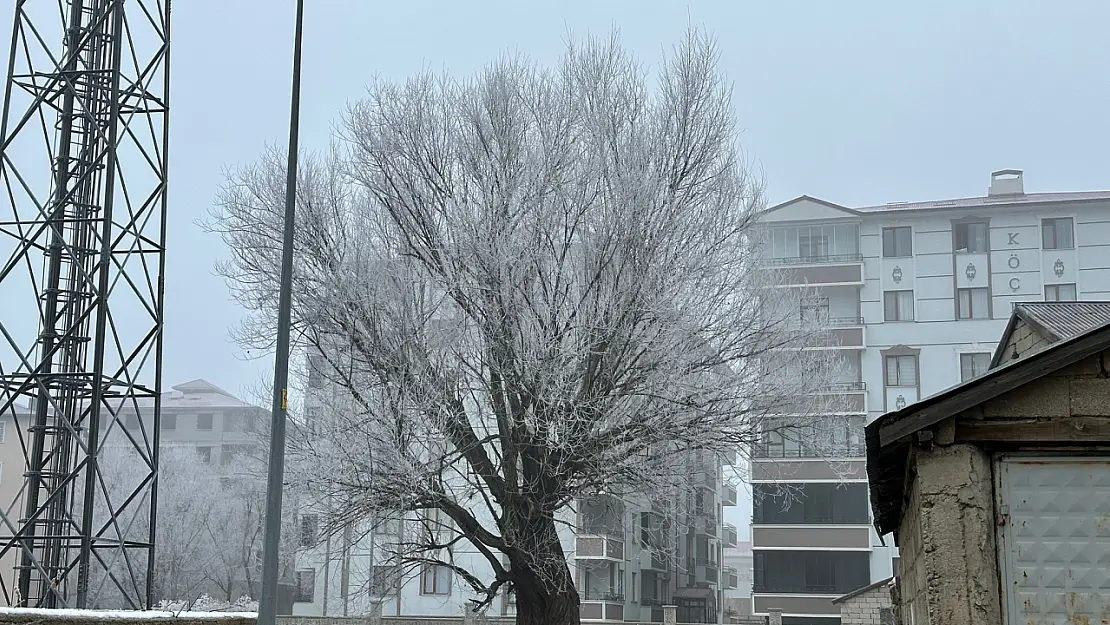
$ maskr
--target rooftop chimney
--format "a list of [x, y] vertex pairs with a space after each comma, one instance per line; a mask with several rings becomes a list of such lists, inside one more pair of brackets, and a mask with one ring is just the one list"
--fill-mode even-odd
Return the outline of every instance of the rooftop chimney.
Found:
[[992, 172], [990, 186], [988, 192], [988, 196], [1021, 195], [1024, 193], [1023, 186], [1023, 171], [1015, 169], [1006, 169]]

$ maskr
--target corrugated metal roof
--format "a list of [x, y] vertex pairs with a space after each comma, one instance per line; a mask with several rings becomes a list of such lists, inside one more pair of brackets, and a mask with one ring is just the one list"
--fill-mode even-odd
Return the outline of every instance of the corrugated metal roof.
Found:
[[1110, 302], [1102, 301], [1080, 301], [1076, 302], [1031, 302], [1015, 304], [1015, 314], [1040, 327], [1050, 334], [1054, 341], [1066, 339], [1095, 329], [1110, 323]]

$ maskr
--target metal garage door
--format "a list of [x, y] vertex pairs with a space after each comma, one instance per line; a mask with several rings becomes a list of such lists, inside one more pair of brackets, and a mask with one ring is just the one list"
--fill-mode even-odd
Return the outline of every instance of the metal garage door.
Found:
[[1003, 605], [1007, 625], [1030, 624], [1047, 625], [1079, 623], [1106, 623], [1110, 616], [1110, 458], [1077, 458], [1009, 457], [1001, 461], [999, 475], [999, 509], [1006, 523], [1000, 525], [1000, 557], [1003, 586]]

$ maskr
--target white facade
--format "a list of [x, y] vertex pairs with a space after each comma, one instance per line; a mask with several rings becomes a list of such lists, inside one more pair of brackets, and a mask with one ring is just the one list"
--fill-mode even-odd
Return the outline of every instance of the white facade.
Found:
[[[763, 218], [771, 233], [768, 268], [793, 277], [786, 282], [815, 289], [818, 301], [809, 303], [829, 319], [848, 363], [849, 375], [863, 401], [855, 404], [867, 421], [984, 372], [1015, 302], [1051, 299], [1110, 300], [1110, 192], [1024, 194], [1022, 172], [1009, 170], [993, 173], [989, 194], [983, 197], [850, 208], [804, 196], [769, 209]], [[838, 611], [825, 601], [850, 590], [823, 584], [778, 577], [772, 566], [827, 557], [833, 569], [852, 559], [843, 552], [869, 552], [869, 582], [892, 575], [893, 540], [887, 539], [885, 548], [860, 515], [851, 515], [851, 523], [829, 523], [818, 513], [799, 524], [753, 521], [755, 564], [754, 612], [781, 606], [786, 616], [812, 623], [838, 623]], [[832, 470], [827, 459], [807, 457], [805, 450], [783, 450], [772, 444], [753, 463], [753, 485], [782, 481], [809, 484], [842, 482], [866, 485], [862, 453]]]

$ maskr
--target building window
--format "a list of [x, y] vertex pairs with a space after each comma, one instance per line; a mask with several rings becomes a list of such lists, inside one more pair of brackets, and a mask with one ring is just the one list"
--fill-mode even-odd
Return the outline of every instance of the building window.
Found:
[[954, 225], [954, 252], [959, 253], [985, 253], [989, 251], [989, 237], [988, 224], [984, 222], [976, 222], [972, 223], [959, 223]]
[[870, 553], [866, 551], [818, 551], [758, 550], [753, 553], [753, 567], [754, 571], [753, 590], [758, 593], [805, 593], [844, 594], [870, 584]]
[[882, 232], [883, 248], [883, 258], [895, 258], [912, 257], [912, 231], [909, 226], [899, 227], [883, 228]]
[[826, 262], [830, 260], [859, 261], [859, 230], [857, 224], [839, 224], [834, 225], [776, 228], [771, 230], [771, 254], [773, 259], [781, 263], [808, 262]]
[[1074, 229], [1073, 218], [1055, 218], [1042, 220], [1042, 248], [1046, 250], [1069, 249], [1074, 249]]
[[787, 488], [777, 484], [756, 483], [752, 487], [753, 522], [757, 524], [801, 525], [806, 524], [843, 524], [866, 525], [870, 523], [867, 483], [796, 483]]
[[221, 465], [225, 466], [229, 465], [238, 460], [240, 456], [250, 457], [254, 452], [253, 446], [249, 444], [224, 444], [221, 448]]
[[311, 389], [322, 389], [324, 385], [324, 368], [326, 364], [322, 354], [314, 352], [308, 355], [308, 387]]
[[398, 565], [374, 565], [372, 573], [370, 592], [371, 596], [376, 598], [389, 596], [395, 593], [401, 587], [402, 573], [402, 568]]
[[196, 451], [198, 456], [203, 463], [207, 464], [211, 463], [212, 447], [208, 446], [197, 446]]
[[892, 321], [914, 321], [914, 297], [912, 289], [902, 291], [888, 291], [884, 292], [884, 320], [889, 322]]
[[965, 353], [960, 355], [961, 383], [983, 375], [988, 370], [992, 356], [990, 353]]
[[829, 255], [829, 240], [827, 236], [819, 235], [812, 235], [808, 236], [799, 236], [799, 245], [800, 255], [803, 259], [810, 260], [819, 260], [826, 259]]
[[209, 431], [213, 429], [213, 414], [209, 413], [197, 414], [197, 429], [203, 431]]
[[449, 595], [451, 590], [452, 571], [449, 567], [437, 564], [433, 565], [429, 564], [424, 566], [421, 574], [421, 594], [426, 595]]
[[299, 543], [301, 547], [310, 547], [315, 545], [318, 541], [318, 519], [317, 515], [307, 514], [301, 516], [300, 539]]
[[174, 431], [177, 429], [177, 414], [161, 414], [161, 430]]
[[800, 312], [802, 322], [823, 324], [829, 322], [829, 317], [830, 301], [828, 297], [815, 296], [811, 297], [804, 297], [801, 302]]
[[886, 387], [917, 387], [917, 357], [912, 355], [888, 355], [885, 363], [886, 371]]
[[139, 418], [137, 414], [130, 413], [126, 415], [125, 422], [125, 428], [129, 431], [134, 432], [140, 430], [140, 423]]
[[968, 288], [964, 289], [958, 289], [957, 298], [958, 302], [957, 313], [957, 319], [963, 320], [974, 319], [985, 319], [989, 318], [989, 293], [987, 288]]
[[315, 581], [315, 570], [311, 569], [299, 570], [295, 572], [295, 584], [293, 601], [300, 603], [310, 603], [314, 602]]
[[1053, 285], [1045, 285], [1045, 301], [1053, 302], [1064, 301], [1077, 301], [1077, 292], [1075, 284], [1057, 284]]

